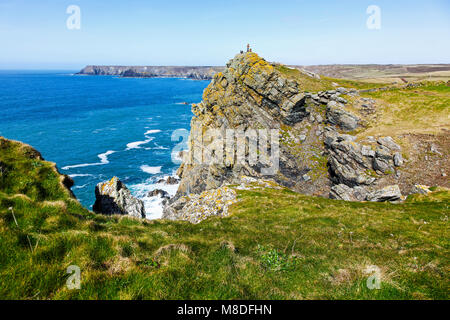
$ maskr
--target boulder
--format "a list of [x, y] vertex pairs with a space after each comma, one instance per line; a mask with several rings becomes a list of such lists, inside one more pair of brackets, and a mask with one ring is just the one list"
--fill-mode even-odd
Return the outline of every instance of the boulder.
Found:
[[329, 163], [330, 171], [332, 174], [332, 180], [337, 184], [344, 184], [348, 186], [369, 185], [373, 183], [375, 179], [367, 174], [368, 169], [372, 169], [371, 158], [366, 156], [362, 152], [362, 146], [354, 141], [354, 136], [340, 134], [331, 128], [326, 128], [324, 143], [328, 150], [329, 156]]
[[398, 167], [402, 166], [404, 162], [403, 158], [400, 152], [396, 152], [394, 155], [393, 159], [394, 163], [395, 166]]
[[394, 162], [393, 161], [393, 157], [389, 149], [383, 146], [378, 146], [375, 154], [375, 158], [373, 160], [373, 168], [375, 171], [379, 171], [383, 173], [393, 172], [394, 171], [393, 166]]
[[166, 179], [161, 179], [156, 182], [159, 183], [163, 183], [167, 185], [173, 185], [178, 184], [180, 180], [174, 177], [170, 176]]
[[156, 190], [151, 191], [148, 193], [148, 197], [160, 197], [165, 199], [169, 199], [170, 197], [169, 193], [163, 190], [159, 189], [154, 189]]
[[353, 189], [344, 184], [337, 184], [339, 185], [334, 185], [331, 189], [329, 197], [332, 199], [342, 200], [349, 201], [353, 201], [355, 200], [353, 196]]
[[342, 94], [347, 94], [348, 92], [348, 90], [347, 89], [342, 87], [339, 87], [335, 90], [338, 90], [336, 91]]
[[371, 158], [375, 157], [375, 151], [374, 151], [368, 146], [363, 145], [361, 151], [362, 155], [368, 157], [373, 157]]
[[429, 188], [431, 187], [424, 185], [419, 185], [415, 184], [411, 191], [412, 194], [423, 194], [425, 195], [431, 192]]
[[387, 160], [379, 158], [374, 158], [373, 163], [373, 169], [382, 173], [388, 173], [392, 171], [392, 168]]
[[384, 137], [382, 137], [377, 140], [378, 144], [379, 144], [384, 147], [387, 148], [392, 151], [400, 151], [401, 149], [401, 147], [397, 144], [395, 142], [392, 137], [388, 136]]
[[109, 215], [116, 214], [123, 215], [127, 215], [139, 218], [145, 218], [145, 210], [143, 201], [132, 196], [129, 190], [117, 177], [113, 177], [111, 180], [97, 184], [95, 190], [96, 200], [93, 207], [94, 212]]
[[171, 185], [173, 185], [179, 183], [179, 179], [175, 178], [176, 177], [169, 176], [166, 181], [166, 184]]
[[326, 114], [328, 122], [331, 124], [336, 125], [342, 128], [342, 129], [350, 131], [356, 129], [360, 120], [358, 117], [349, 112], [344, 109], [342, 105], [334, 101], [330, 101], [327, 106]]
[[329, 198], [333, 199], [349, 201], [362, 201], [366, 200], [368, 192], [367, 187], [361, 186], [356, 186], [352, 188], [344, 184], [339, 184], [331, 187]]
[[402, 195], [400, 189], [398, 185], [391, 185], [375, 191], [367, 195], [367, 199], [368, 201], [377, 202], [394, 201], [398, 201], [402, 199]]

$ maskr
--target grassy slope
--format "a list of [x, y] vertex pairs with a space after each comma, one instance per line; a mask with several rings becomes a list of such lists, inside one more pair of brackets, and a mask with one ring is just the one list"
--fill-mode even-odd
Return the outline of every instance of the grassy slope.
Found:
[[[447, 278], [449, 265], [448, 211], [450, 196], [445, 192], [437, 192], [430, 198], [416, 198], [405, 204], [351, 203], [303, 196], [287, 190], [264, 189], [249, 191], [238, 191], [240, 200], [232, 209], [233, 215], [225, 219], [213, 218], [196, 225], [180, 222], [134, 220], [127, 217], [107, 217], [95, 214], [81, 207], [62, 186], [50, 163], [34, 158], [32, 150], [18, 143], [0, 141], [0, 165], [5, 169], [0, 177], [0, 298], [5, 299], [211, 299], [252, 299], [335, 299], [389, 299], [393, 298], [448, 299], [449, 285]], [[381, 268], [382, 277], [381, 290], [369, 290], [365, 284], [368, 276], [363, 272], [369, 264]], [[80, 290], [68, 290], [65, 285], [67, 277], [66, 270], [69, 265], [78, 265], [81, 269], [82, 282]]]
[[362, 96], [376, 99], [381, 107], [380, 111], [381, 117], [373, 126], [366, 131], [366, 135], [373, 135], [378, 133], [393, 135], [407, 133], [423, 133], [432, 134], [441, 133], [441, 129], [450, 129], [450, 86], [444, 83], [436, 83], [430, 82], [423, 86], [416, 88], [398, 88], [386, 91], [373, 92], [361, 94]]

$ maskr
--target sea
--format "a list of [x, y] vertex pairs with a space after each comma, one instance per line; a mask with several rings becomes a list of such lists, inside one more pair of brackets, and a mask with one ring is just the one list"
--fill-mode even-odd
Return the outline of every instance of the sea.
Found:
[[0, 71], [0, 136], [29, 144], [41, 152], [45, 159], [56, 163], [60, 172], [69, 175], [75, 182], [72, 190], [83, 206], [91, 210], [95, 199], [95, 186], [99, 183], [117, 176], [131, 191], [134, 196], [144, 201], [148, 219], [159, 219], [162, 214], [162, 199], [157, 197], [148, 197], [148, 193], [155, 189], [162, 189], [174, 195], [179, 185], [166, 185], [157, 181], [174, 175], [180, 163], [179, 150], [187, 148], [186, 142], [192, 116], [190, 104], [200, 102], [203, 91], [210, 82], [177, 78], [122, 78], [114, 76], [96, 76], [76, 75], [74, 71]]

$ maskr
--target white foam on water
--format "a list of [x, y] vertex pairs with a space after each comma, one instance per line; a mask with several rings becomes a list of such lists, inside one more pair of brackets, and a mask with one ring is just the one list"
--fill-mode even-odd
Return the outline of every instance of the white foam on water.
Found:
[[151, 148], [148, 149], [161, 150], [169, 150], [169, 148], [158, 145], [155, 141], [154, 145], [155, 143], [155, 147]]
[[[149, 197], [148, 193], [156, 189], [160, 189], [166, 191], [172, 197], [176, 194], [179, 184], [172, 185], [168, 185], [164, 183], [156, 183], [149, 180], [148, 182], [140, 184], [132, 185], [129, 187], [135, 197], [141, 199], [144, 203], [146, 214], [146, 218], [150, 220], [159, 219], [162, 217], [163, 211], [163, 205], [162, 203], [164, 199], [159, 196], [153, 197]], [[163, 179], [165, 180], [171, 175], [166, 175], [157, 179], [159, 180]]]
[[144, 135], [147, 135], [161, 132], [161, 130], [155, 129], [153, 130], [149, 130], [144, 133]]
[[144, 172], [145, 172], [149, 174], [157, 174], [161, 172], [161, 166], [152, 167], [147, 165], [143, 165], [139, 168]]
[[83, 177], [94, 176], [91, 174], [71, 174], [68, 176], [72, 178], [79, 177]]
[[78, 186], [74, 186], [73, 189], [81, 189], [87, 186], [89, 184], [83, 184], [85, 185]]
[[146, 144], [150, 142], [154, 139], [153, 137], [148, 139], [147, 139], [143, 141], [138, 141], [129, 143], [125, 146], [127, 146], [127, 149], [125, 150], [138, 149], [142, 147], [140, 146]]
[[65, 170], [69, 170], [74, 168], [78, 168], [85, 167], [94, 166], [105, 165], [109, 163], [108, 156], [116, 152], [116, 151], [109, 150], [107, 152], [97, 155], [100, 160], [100, 162], [96, 163], [85, 163], [76, 165], [66, 166], [61, 169]]

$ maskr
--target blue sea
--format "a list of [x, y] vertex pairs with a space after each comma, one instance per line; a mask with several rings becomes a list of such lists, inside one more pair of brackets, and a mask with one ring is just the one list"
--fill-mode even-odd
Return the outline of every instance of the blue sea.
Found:
[[75, 182], [72, 190], [85, 207], [91, 209], [95, 199], [95, 184], [117, 176], [124, 182], [135, 196], [144, 200], [148, 219], [159, 218], [162, 212], [161, 199], [147, 198], [148, 192], [156, 188], [163, 188], [173, 195], [176, 191], [177, 185], [169, 186], [155, 183], [160, 179], [174, 174], [179, 165], [172, 157], [172, 149], [183, 141], [179, 137], [172, 142], [172, 133], [178, 129], [187, 134], [192, 116], [190, 104], [201, 101], [202, 92], [210, 82], [170, 78], [122, 78], [111, 76], [81, 76], [69, 71], [0, 71], [0, 135], [10, 139], [19, 140], [31, 145], [41, 152], [45, 159], [56, 163], [60, 172], [71, 176]]

